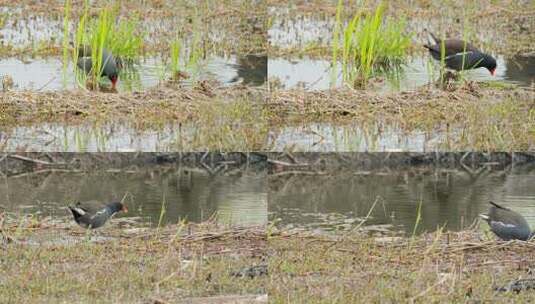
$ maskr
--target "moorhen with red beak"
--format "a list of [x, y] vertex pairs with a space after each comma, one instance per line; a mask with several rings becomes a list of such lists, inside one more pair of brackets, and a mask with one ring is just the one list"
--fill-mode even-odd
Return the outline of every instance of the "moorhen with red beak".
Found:
[[495, 59], [491, 56], [482, 52], [471, 44], [459, 39], [451, 39], [441, 40], [431, 33], [430, 34], [436, 44], [432, 45], [424, 45], [424, 47], [428, 49], [432, 57], [436, 60], [441, 61], [441, 49], [444, 48], [444, 60], [446, 67], [457, 71], [470, 69], [474, 69], [482, 67], [487, 68], [494, 77], [497, 64]]
[[[120, 62], [115, 58], [111, 52], [106, 49], [102, 49], [102, 71], [101, 76], [109, 78], [112, 83], [112, 89], [115, 90], [119, 72]], [[91, 56], [91, 48], [85, 45], [84, 45], [79, 48], [77, 66], [86, 73], [90, 73], [90, 72], [93, 67]]]
[[77, 224], [84, 228], [91, 229], [95, 229], [100, 227], [104, 225], [112, 216], [121, 211], [126, 212], [128, 211], [126, 207], [123, 203], [119, 202], [113, 202], [106, 204], [102, 203], [98, 201], [88, 201], [86, 202], [79, 202], [74, 205], [68, 207], [72, 213], [75, 221]]
[[501, 239], [506, 241], [514, 239], [528, 241], [533, 235], [527, 222], [523, 216], [516, 212], [508, 208], [499, 205], [493, 202], [489, 202], [491, 205], [487, 214], [481, 214], [480, 217], [484, 219], [489, 224], [491, 231], [497, 235]]

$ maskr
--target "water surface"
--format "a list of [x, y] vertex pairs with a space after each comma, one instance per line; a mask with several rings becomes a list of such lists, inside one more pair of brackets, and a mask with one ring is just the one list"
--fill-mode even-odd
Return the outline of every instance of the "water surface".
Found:
[[[78, 88], [75, 72], [71, 63], [64, 71], [61, 59], [54, 57], [43, 59], [32, 59], [22, 60], [14, 58], [0, 59], [0, 77], [7, 74], [13, 79], [16, 90], [27, 90], [46, 91]], [[191, 78], [180, 81], [183, 85], [188, 86], [196, 81], [206, 79], [214, 80], [227, 85], [241, 83], [249, 85], [260, 86], [265, 82], [267, 74], [267, 57], [261, 56], [248, 55], [240, 57], [236, 56], [223, 57], [213, 56], [200, 62], [196, 65], [184, 68]], [[118, 90], [123, 91], [141, 90], [152, 87], [165, 82], [171, 77], [169, 69], [161, 58], [144, 58], [130, 69], [124, 71], [119, 77]], [[103, 77], [101, 82], [109, 84], [109, 80]]]
[[158, 223], [163, 205], [165, 212], [162, 219], [164, 223], [175, 223], [180, 219], [196, 222], [207, 220], [216, 214], [219, 222], [234, 225], [264, 225], [267, 220], [267, 192], [265, 175], [260, 172], [249, 172], [244, 170], [235, 175], [219, 175], [213, 176], [200, 169], [169, 166], [153, 167], [155, 168], [131, 168], [116, 170], [112, 168], [90, 172], [44, 172], [4, 178], [0, 186], [0, 195], [3, 207], [14, 212], [36, 213], [56, 217], [70, 215], [65, 206], [76, 201], [98, 200], [107, 202], [121, 199], [126, 195], [125, 201], [129, 209], [128, 213], [120, 216], [139, 216], [142, 220], [154, 225]]
[[480, 168], [454, 169], [394, 169], [374, 170], [370, 172], [346, 172], [317, 176], [295, 175], [283, 175], [270, 177], [270, 200], [269, 209], [271, 219], [280, 219], [279, 226], [303, 226], [328, 230], [347, 229], [356, 225], [371, 211], [371, 216], [364, 225], [391, 225], [396, 229], [400, 229], [412, 234], [420, 208], [421, 221], [417, 226], [417, 231], [432, 231], [443, 225], [447, 230], [458, 230], [468, 227], [480, 214], [487, 211], [489, 201], [494, 201], [521, 213], [534, 228], [535, 224], [535, 164], [504, 168], [489, 164]]

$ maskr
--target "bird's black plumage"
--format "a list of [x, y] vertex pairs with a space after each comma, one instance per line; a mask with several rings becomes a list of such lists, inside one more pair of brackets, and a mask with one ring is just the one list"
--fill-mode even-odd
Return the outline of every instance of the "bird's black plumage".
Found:
[[474, 69], [482, 67], [487, 68], [492, 75], [494, 75], [497, 64], [495, 59], [492, 56], [482, 52], [471, 44], [463, 40], [455, 39], [447, 39], [443, 40], [430, 33], [430, 34], [436, 44], [430, 45], [424, 45], [424, 47], [428, 49], [432, 57], [436, 60], [441, 61], [443, 56], [446, 67], [457, 71], [470, 69]]
[[74, 205], [68, 207], [72, 213], [76, 223], [85, 228], [91, 229], [95, 229], [100, 227], [104, 225], [110, 218], [118, 212], [122, 211], [127, 212], [127, 208], [123, 203], [119, 202], [113, 202], [105, 204], [97, 201], [88, 201], [86, 202], [79, 202]]
[[[102, 49], [102, 69], [101, 76], [109, 78], [112, 83], [112, 87], [114, 90], [117, 83], [120, 65], [116, 57], [107, 49]], [[90, 47], [86, 45], [81, 45], [78, 52], [77, 66], [86, 73], [90, 73], [91, 69], [93, 68], [93, 64], [91, 56], [92, 52]]]
[[491, 205], [487, 214], [480, 215], [489, 225], [492, 231], [500, 238], [507, 241], [508, 240], [516, 239], [521, 240], [527, 240], [531, 238], [533, 234], [532, 233], [528, 223], [522, 215], [508, 208], [499, 205], [493, 202], [489, 202]]

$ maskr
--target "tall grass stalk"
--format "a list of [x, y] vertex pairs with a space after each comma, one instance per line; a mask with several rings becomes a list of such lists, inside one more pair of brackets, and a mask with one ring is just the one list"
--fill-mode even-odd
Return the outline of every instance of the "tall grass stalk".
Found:
[[337, 5], [335, 21], [334, 36], [332, 40], [332, 52], [331, 75], [331, 84], [336, 83], [337, 75], [336, 67], [338, 60], [338, 55], [340, 40], [340, 33], [342, 25], [341, 14], [344, 5], [343, 0], [339, 0]]
[[69, 28], [71, 8], [71, 2], [70, 0], [66, 0], [65, 2], [64, 9], [63, 32], [63, 45], [62, 43], [63, 49], [63, 83], [65, 87], [67, 83], [67, 72], [69, 61]]
[[421, 223], [422, 216], [421, 215], [421, 211], [422, 207], [423, 199], [420, 199], [420, 200], [417, 211], [417, 215], [414, 226], [412, 234], [413, 239], [415, 236], [420, 223]]
[[180, 41], [178, 38], [173, 41], [172, 41], [170, 46], [171, 68], [173, 75], [178, 72], [179, 72], [179, 62], [181, 45]]
[[166, 213], [166, 203], [165, 194], [162, 200], [162, 203], [160, 213], [158, 223], [158, 227], [157, 225], [158, 230], [160, 229], [163, 222], [164, 217]]

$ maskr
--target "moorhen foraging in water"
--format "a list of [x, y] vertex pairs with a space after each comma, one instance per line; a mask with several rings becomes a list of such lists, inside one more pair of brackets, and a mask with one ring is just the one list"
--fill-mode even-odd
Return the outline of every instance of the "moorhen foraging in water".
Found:
[[525, 241], [530, 239], [533, 234], [527, 222], [523, 216], [516, 212], [508, 208], [499, 205], [493, 202], [488, 202], [492, 205], [487, 214], [481, 214], [480, 217], [487, 221], [492, 231], [500, 238], [506, 241], [516, 239]]
[[128, 211], [125, 205], [121, 202], [113, 202], [106, 204], [94, 200], [92, 201], [82, 202], [78, 202], [76, 205], [68, 207], [72, 213], [77, 224], [84, 228], [93, 229], [98, 228], [102, 226], [115, 214], [120, 211], [128, 212]]
[[[118, 80], [118, 76], [120, 67], [120, 63], [111, 52], [106, 49], [102, 49], [102, 71], [101, 75], [109, 78], [112, 84], [112, 90], [115, 90], [116, 84]], [[77, 66], [86, 73], [89, 74], [93, 66], [91, 55], [92, 52], [90, 47], [86, 45], [81, 45], [78, 52]]]
[[495, 59], [491, 56], [482, 52], [471, 44], [459, 39], [451, 39], [441, 40], [431, 33], [429, 33], [433, 39], [435, 43], [434, 45], [424, 45], [424, 47], [428, 49], [432, 57], [436, 60], [441, 61], [441, 55], [442, 43], [444, 50], [444, 60], [446, 67], [457, 71], [470, 69], [474, 69], [482, 67], [487, 68], [494, 77], [497, 64]]

